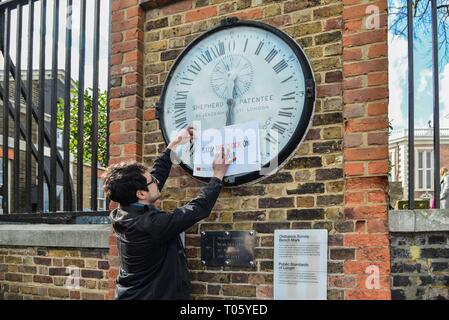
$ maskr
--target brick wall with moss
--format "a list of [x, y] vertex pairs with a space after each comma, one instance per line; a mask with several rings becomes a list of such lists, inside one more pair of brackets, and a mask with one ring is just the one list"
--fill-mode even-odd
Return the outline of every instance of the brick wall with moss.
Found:
[[418, 233], [391, 233], [391, 252], [392, 262], [391, 266], [392, 286], [392, 299], [401, 300], [420, 300], [449, 299], [449, 232], [422, 232]]
[[109, 265], [107, 249], [98, 249], [27, 247], [0, 246], [0, 300], [41, 300], [64, 299], [102, 300], [106, 299], [108, 291], [108, 273]]

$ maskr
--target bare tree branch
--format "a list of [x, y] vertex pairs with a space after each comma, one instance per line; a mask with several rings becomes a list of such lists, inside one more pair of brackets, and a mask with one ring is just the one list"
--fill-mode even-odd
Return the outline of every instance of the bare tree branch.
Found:
[[[431, 9], [431, 0], [414, 0], [412, 5], [414, 21], [414, 40], [419, 42], [424, 41], [428, 41], [428, 36], [433, 34], [431, 25], [432, 21]], [[438, 31], [438, 47], [440, 51], [440, 62], [442, 66], [449, 61], [449, 0], [439, 0], [437, 4], [438, 20], [437, 33]], [[402, 5], [407, 0], [403, 0], [401, 4], [396, 7], [391, 5], [388, 9], [388, 12], [391, 19], [389, 30], [394, 34], [403, 37], [407, 37], [408, 18], [407, 5]], [[421, 35], [425, 35], [427, 37], [421, 37]]]

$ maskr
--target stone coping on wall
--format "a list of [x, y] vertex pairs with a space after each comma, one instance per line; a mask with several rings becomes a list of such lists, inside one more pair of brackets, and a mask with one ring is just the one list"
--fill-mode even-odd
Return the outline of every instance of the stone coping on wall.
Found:
[[449, 231], [449, 209], [428, 209], [422, 210], [389, 210], [389, 232], [422, 232], [445, 231]]
[[109, 248], [108, 240], [111, 230], [111, 224], [81, 225], [74, 224], [68, 225], [46, 224], [0, 224], [0, 246], [29, 246], [52, 247], [94, 248]]

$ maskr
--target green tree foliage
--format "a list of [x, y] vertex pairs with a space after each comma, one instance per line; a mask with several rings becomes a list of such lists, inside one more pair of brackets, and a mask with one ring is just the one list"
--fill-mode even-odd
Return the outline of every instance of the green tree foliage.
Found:
[[[107, 166], [107, 97], [107, 91], [103, 91], [99, 90], [98, 95], [98, 139], [97, 143], [98, 151], [98, 164], [102, 166]], [[83, 121], [84, 132], [83, 141], [84, 145], [83, 150], [84, 150], [83, 159], [84, 163], [91, 163], [92, 155], [91, 149], [92, 147], [92, 141], [91, 137], [92, 131], [92, 98], [93, 88], [87, 88], [84, 92], [84, 123]], [[70, 112], [70, 152], [74, 154], [76, 159], [78, 160], [78, 154], [77, 150], [78, 144], [78, 130], [79, 126], [78, 119], [78, 82], [76, 82], [74, 88], [71, 89]], [[58, 129], [63, 130], [64, 128], [64, 110], [65, 106], [63, 97], [58, 100], [57, 125]]]

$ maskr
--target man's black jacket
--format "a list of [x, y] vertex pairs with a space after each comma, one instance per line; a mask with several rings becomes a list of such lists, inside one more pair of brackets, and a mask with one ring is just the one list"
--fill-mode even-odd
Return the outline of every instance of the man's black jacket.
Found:
[[[210, 182], [203, 188], [197, 197], [182, 207], [176, 209], [170, 213], [162, 211], [152, 205], [137, 207], [133, 205], [120, 207], [111, 212], [111, 216], [116, 237], [120, 262], [120, 270], [116, 283], [115, 299], [138, 299], [142, 300], [157, 299], [190, 299], [190, 282], [185, 253], [179, 234], [209, 215], [218, 197], [222, 187], [222, 181], [216, 178], [211, 178]], [[155, 162], [151, 174], [159, 180], [159, 188], [161, 190], [171, 170], [170, 149], [166, 149]]]

